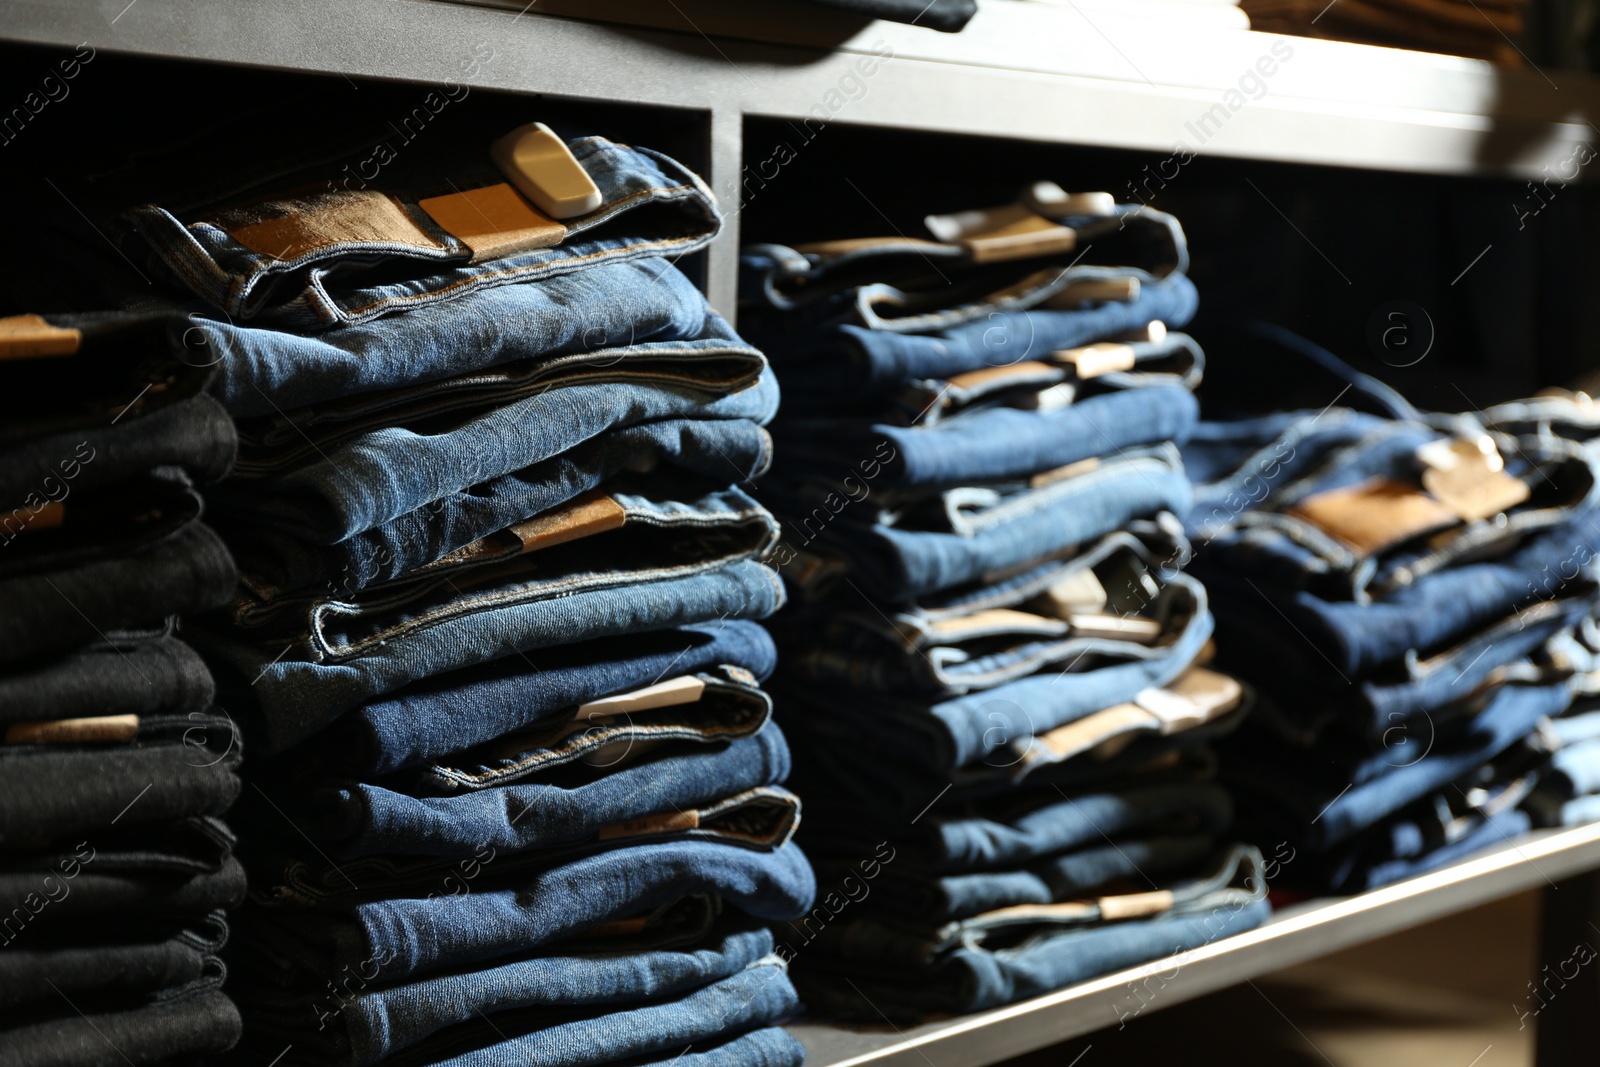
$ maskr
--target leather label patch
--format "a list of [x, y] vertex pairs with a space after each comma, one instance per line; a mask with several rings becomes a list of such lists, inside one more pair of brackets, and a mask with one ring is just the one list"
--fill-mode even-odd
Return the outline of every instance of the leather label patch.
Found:
[[229, 213], [229, 221], [219, 223], [237, 242], [260, 254], [287, 261], [340, 244], [388, 243], [441, 251], [445, 246], [425, 231], [388, 195], [376, 190], [340, 191], [276, 200]]
[[516, 253], [557, 246], [567, 235], [566, 227], [540, 211], [508, 183], [499, 184], [422, 200], [418, 205], [442, 228], [472, 249], [474, 263]]
[[698, 828], [700, 824], [698, 811], [691, 810], [664, 813], [640, 817], [602, 828], [597, 839], [602, 841], [630, 837], [659, 834], [687, 832]]
[[1351, 486], [1320, 492], [1304, 499], [1289, 510], [1289, 514], [1313, 525], [1360, 554], [1369, 555], [1416, 536], [1448, 527], [1460, 521], [1457, 513], [1419, 489], [1391, 479], [1378, 477]]
[[0, 360], [54, 357], [73, 355], [79, 350], [82, 338], [81, 331], [53, 326], [40, 316], [33, 314], [0, 317]]
[[532, 518], [516, 524], [509, 529], [521, 540], [523, 554], [536, 551], [622, 527], [626, 520], [625, 510], [610, 497], [592, 490], [554, 512]]
[[18, 722], [7, 725], [4, 737], [5, 744], [66, 744], [121, 743], [132, 741], [137, 736], [140, 720], [136, 713], [41, 722]]

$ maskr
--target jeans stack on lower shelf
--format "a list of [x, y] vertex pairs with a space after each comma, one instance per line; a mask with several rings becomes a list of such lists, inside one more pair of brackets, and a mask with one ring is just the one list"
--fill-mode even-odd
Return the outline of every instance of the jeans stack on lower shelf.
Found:
[[[1275, 885], [1321, 891], [1359, 891], [1426, 870], [1512, 836], [1529, 825], [1521, 804], [1537, 774], [1527, 742], [1544, 720], [1568, 708], [1576, 669], [1566, 650], [1596, 603], [1593, 556], [1599, 538], [1597, 460], [1583, 445], [1559, 435], [1486, 424], [1483, 416], [1422, 415], [1391, 390], [1345, 368], [1340, 376], [1382, 416], [1338, 407], [1199, 425], [1185, 448], [1185, 462], [1197, 485], [1190, 521], [1195, 571], [1211, 592], [1223, 665], [1256, 686], [1260, 703], [1246, 728], [1222, 745], [1222, 774], [1240, 800], [1241, 830], [1274, 860]], [[1311, 352], [1323, 366], [1337, 366], [1331, 354]], [[1290, 337], [1286, 343], [1305, 354], [1310, 346]]]
[[230, 930], [225, 912], [244, 898], [244, 878], [224, 816], [238, 795], [240, 746], [226, 714], [215, 706], [212, 679], [201, 659], [175, 632], [175, 617], [211, 608], [232, 594], [237, 574], [222, 541], [200, 520], [201, 499], [194, 486], [226, 474], [236, 450], [232, 426], [218, 405], [198, 393], [207, 374], [167, 357], [159, 318], [111, 313], [40, 316], [24, 313], [0, 319], [0, 516], [0, 1062], [63, 1067], [121, 1062], [181, 1064], [232, 1047], [240, 1036], [239, 1012], [221, 989], [225, 973], [218, 957]]
[[152, 269], [182, 280], [233, 318], [196, 317], [184, 344], [220, 368], [215, 391], [237, 420], [242, 448], [236, 471], [210, 498], [242, 568], [242, 594], [205, 629], [202, 644], [250, 737], [254, 754], [241, 813], [252, 892], [232, 963], [250, 1057], [287, 1064], [799, 1064], [803, 1051], [778, 1025], [799, 1008], [766, 922], [794, 918], [811, 906], [813, 871], [791, 839], [800, 804], [784, 787], [789, 753], [759, 683], [773, 668], [772, 643], [754, 622], [782, 605], [782, 584], [761, 560], [776, 536], [773, 518], [738, 486], [768, 465], [776, 386], [763, 355], [743, 342], [665, 258], [702, 248], [718, 228], [715, 208], [701, 181], [668, 158], [593, 137], [571, 142], [573, 159], [597, 186], [598, 206], [560, 223], [544, 217], [493, 169], [486, 135], [480, 154], [411, 160], [373, 188], [302, 191], [291, 177], [184, 220], [153, 206], [132, 213], [131, 228]]
[[796, 603], [771, 623], [781, 652], [775, 707], [795, 747], [795, 784], [808, 803], [802, 838], [818, 866], [820, 905], [779, 933], [809, 1009], [871, 1019], [983, 1009], [1193, 947], [1258, 924], [1268, 914], [1259, 852], [1230, 843], [1231, 799], [1212, 779], [1206, 740], [1233, 727], [1248, 710], [1248, 694], [1232, 679], [1205, 669], [1211, 625], [1204, 588], [1180, 570], [1188, 549], [1177, 520], [1190, 496], [1174, 445], [1194, 423], [1202, 354], [1191, 339], [1164, 329], [1184, 324], [1196, 307], [1181, 230], [1168, 215], [1115, 206], [1105, 194], [1072, 197], [1045, 182], [1008, 207], [928, 220], [938, 242], [895, 237], [747, 249], [747, 327], [769, 353], [786, 391], [773, 472], [760, 489], [784, 525], [776, 558]]

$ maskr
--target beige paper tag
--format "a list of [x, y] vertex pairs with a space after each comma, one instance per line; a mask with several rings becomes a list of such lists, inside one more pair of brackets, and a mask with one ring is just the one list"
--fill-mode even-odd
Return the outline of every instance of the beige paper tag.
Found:
[[1028, 904], [1011, 906], [979, 914], [974, 921], [985, 922], [1024, 922], [1030, 920], [1045, 922], [1076, 921], [1093, 921], [1101, 914], [1095, 902], [1070, 901], [1053, 904]]
[[897, 249], [914, 250], [940, 247], [940, 243], [923, 239], [894, 236], [896, 237], [874, 237], [850, 238], [815, 242], [794, 246], [794, 251], [808, 255], [814, 255], [825, 258], [860, 251], [884, 249], [889, 250]]
[[1103, 897], [1097, 901], [1102, 919], [1110, 921], [1147, 917], [1163, 913], [1171, 909], [1176, 901], [1172, 892], [1166, 889], [1146, 892]]
[[1092, 614], [1102, 612], [1108, 601], [1108, 595], [1102, 583], [1091, 568], [1083, 567], [1052, 584], [1050, 588], [1034, 600], [1034, 604], [1046, 613], [1056, 618], [1064, 619], [1076, 614]]
[[0, 317], [0, 360], [41, 358], [74, 355], [79, 349], [82, 338], [80, 330], [53, 326], [40, 316], [33, 314]]
[[1133, 615], [1125, 616], [1106, 614], [1074, 614], [1066, 618], [1075, 636], [1129, 641], [1145, 645], [1151, 645], [1158, 641], [1162, 632], [1161, 624], [1156, 620]]
[[1137, 300], [1141, 291], [1141, 284], [1138, 277], [1126, 277], [1103, 279], [1093, 279], [1071, 282], [1045, 302], [1044, 306], [1051, 309], [1070, 309], [1086, 303], [1101, 302], [1129, 303]]
[[1360, 554], [1371, 554], [1415, 536], [1447, 527], [1459, 522], [1459, 514], [1417, 488], [1380, 476], [1352, 486], [1329, 490], [1309, 496], [1288, 510], [1288, 514], [1310, 523]]
[[1130, 370], [1136, 365], [1136, 352], [1130, 345], [1113, 342], [1098, 342], [1086, 346], [1058, 351], [1052, 354], [1052, 358], [1073, 368], [1079, 379], [1090, 379], [1114, 372]]
[[1154, 716], [1147, 710], [1133, 703], [1123, 703], [1102, 710], [1034, 737], [1033, 742], [1060, 760], [1088, 751], [1117, 736], [1151, 728], [1155, 725]]
[[556, 246], [568, 235], [566, 227], [540, 211], [508, 183], [499, 184], [422, 200], [418, 204], [437, 224], [472, 249], [474, 263], [515, 253]]
[[1002, 387], [1010, 383], [1021, 385], [1049, 382], [1058, 380], [1061, 374], [1060, 369], [1038, 361], [1023, 361], [1011, 365], [984, 368], [953, 375], [947, 380], [949, 385], [955, 388], [967, 390], [983, 387]]
[[521, 540], [524, 554], [619, 528], [625, 525], [627, 512], [604, 492], [592, 491], [580, 496], [556, 511], [525, 520], [510, 527], [511, 532]]
[[643, 688], [594, 700], [579, 706], [578, 717], [586, 721], [601, 718], [609, 718], [671, 706], [694, 703], [700, 700], [706, 687], [704, 680], [694, 676], [680, 676]]
[[141, 722], [137, 713], [39, 722], [18, 722], [7, 725], [4, 737], [5, 744], [66, 744], [121, 743], [132, 741], [136, 736]]
[[698, 810], [677, 811], [640, 817], [602, 828], [596, 838], [603, 841], [629, 837], [684, 832], [697, 829], [700, 823]]
[[928, 626], [931, 631], [942, 636], [957, 636], [974, 632], [1002, 630], [1051, 633], [1060, 630], [1060, 621], [1042, 616], [1012, 609], [987, 609], [963, 616], [935, 621]]
[[1102, 462], [1097, 456], [1088, 458], [1035, 474], [1030, 477], [1029, 483], [1031, 488], [1042, 488], [1098, 469]]

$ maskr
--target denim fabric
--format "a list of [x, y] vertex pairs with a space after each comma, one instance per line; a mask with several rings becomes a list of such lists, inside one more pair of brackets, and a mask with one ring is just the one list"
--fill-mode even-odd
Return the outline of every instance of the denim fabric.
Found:
[[[603, 204], [593, 212], [561, 223], [565, 235], [558, 245], [475, 262], [466, 242], [442, 229], [418, 204], [418, 200], [502, 183], [503, 179], [489, 162], [463, 164], [452, 155], [448, 174], [437, 163], [402, 187], [382, 186], [290, 192], [236, 206], [183, 213], [182, 219], [154, 204], [134, 209], [125, 216], [132, 251], [235, 319], [259, 319], [284, 328], [312, 328], [367, 321], [394, 311], [426, 307], [494, 286], [539, 281], [613, 262], [686, 254], [706, 245], [721, 226], [711, 193], [699, 178], [661, 154], [588, 136], [567, 143], [603, 195]], [[264, 246], [279, 239], [264, 234], [248, 245], [250, 228], [304, 218], [308, 211], [358, 216], [342, 236], [294, 236], [288, 246], [269, 252]], [[413, 239], [400, 242], [364, 226], [359, 216], [377, 200], [416, 232]], [[297, 241], [301, 248], [287, 259], [280, 259]]]
[[429, 383], [465, 378], [514, 362], [536, 359], [563, 362], [562, 357], [660, 340], [677, 340], [695, 336], [707, 325], [706, 299], [682, 273], [664, 259], [599, 264], [590, 269], [541, 281], [478, 290], [394, 316], [309, 336], [245, 326], [194, 316], [182, 322], [183, 334], [176, 339], [188, 362], [217, 367], [210, 390], [238, 418], [300, 423], [323, 407], [335, 414], [392, 396], [426, 395]]
[[[165, 921], [237, 906], [245, 897], [244, 867], [230, 857], [214, 870], [188, 873], [158, 869], [101, 869], [103, 860], [115, 861], [115, 855], [83, 841], [82, 847], [34, 870], [10, 870], [0, 873], [0, 941], [8, 944], [25, 937], [32, 945], [36, 936], [48, 942], [54, 935], [77, 936], [85, 927], [103, 923], [122, 925], [152, 918]], [[19, 925], [15, 916], [19, 907], [32, 917]]]
[[9, 445], [0, 454], [0, 499], [8, 506], [34, 507], [39, 501], [65, 501], [69, 495], [111, 486], [159, 467], [178, 467], [202, 485], [216, 482], [231, 471], [237, 448], [237, 436], [231, 419], [215, 400], [202, 394], [162, 407], [140, 417], [114, 417], [106, 422], [35, 437]]
[[367, 856], [337, 864], [316, 860], [291, 859], [256, 878], [258, 894], [323, 907], [388, 897], [419, 896], [428, 899], [471, 893], [474, 878], [489, 870], [492, 883], [503, 885], [566, 865], [585, 855], [672, 841], [688, 841], [769, 852], [789, 843], [800, 818], [799, 798], [782, 787], [764, 786], [714, 800], [703, 807], [615, 823], [584, 840], [542, 843], [541, 847], [512, 852], [498, 850], [487, 841], [467, 845], [450, 858], [403, 856]]
[[235, 772], [240, 759], [240, 745], [229, 719], [213, 715], [195, 713], [142, 718], [138, 740], [125, 744], [88, 746], [0, 745], [0, 843], [14, 847], [38, 840], [81, 837], [116, 822], [125, 829], [192, 815], [220, 814], [233, 804], [241, 787]]
[[212, 678], [203, 661], [186, 643], [166, 634], [111, 639], [0, 675], [0, 722], [39, 721], [129, 713], [144, 714], [201, 710], [210, 705], [214, 695]]
[[1574, 827], [1600, 821], [1600, 795], [1590, 794], [1563, 801], [1550, 799], [1541, 794], [1535, 794], [1530, 805], [1530, 813], [1537, 818], [1541, 826]]
[[728, 977], [675, 1000], [652, 1003], [613, 1013], [592, 1012], [574, 1019], [565, 1009], [538, 1010], [502, 1016], [497, 1024], [477, 1020], [441, 1034], [386, 1062], [399, 1067], [412, 1064], [445, 1067], [579, 1067], [661, 1056], [660, 1062], [671, 1062], [673, 1053], [750, 1029], [768, 1027], [797, 1015], [800, 1006], [782, 961], [769, 956]]
[[1323, 730], [1362, 731], [1380, 745], [1386, 736], [1417, 729], [1415, 722], [1425, 716], [1439, 726], [1474, 693], [1513, 677], [1528, 680], [1562, 673], [1558, 668], [1532, 666], [1526, 658], [1555, 641], [1593, 608], [1593, 596], [1574, 589], [1572, 595], [1534, 603], [1453, 644], [1425, 655], [1408, 648], [1400, 660], [1362, 679], [1340, 679], [1313, 647], [1282, 627], [1280, 618], [1264, 615], [1259, 601], [1212, 600], [1219, 637], [1219, 663], [1275, 693], [1269, 709], [1280, 717], [1274, 723], [1294, 745], [1310, 745]]
[[[1334, 670], [1348, 678], [1365, 676], [1404, 659], [1412, 649], [1424, 656], [1459, 641], [1535, 601], [1593, 587], [1578, 559], [1593, 559], [1600, 544], [1600, 522], [1586, 516], [1570, 524], [1527, 539], [1517, 550], [1502, 558], [1452, 566], [1367, 605], [1349, 600], [1328, 600], [1308, 590], [1291, 590], [1278, 594], [1227, 567], [1217, 566], [1212, 544], [1198, 550], [1191, 570], [1209, 587], [1214, 602], [1261, 603], [1265, 597]], [[1552, 560], [1573, 563], [1572, 574], [1551, 574]]]
[[[918, 528], [914, 519], [901, 526], [862, 523], [845, 512], [833, 519], [826, 497], [809, 511], [800, 511], [811, 501], [768, 491], [767, 497], [785, 521], [785, 532], [812, 537], [812, 522], [818, 522], [817, 551], [833, 552], [849, 561], [849, 574], [865, 595], [895, 604], [974, 581], [1052, 556], [1164, 511], [1182, 513], [1188, 505], [1188, 481], [1159, 448], [1154, 454], [1117, 459], [1043, 487], [1013, 492], [982, 510], [961, 515], [966, 531], [950, 533]], [[821, 571], [810, 592], [823, 592], [834, 575]]]
[[[1051, 353], [1145, 327], [1156, 320], [1176, 329], [1190, 321], [1198, 304], [1195, 288], [1185, 275], [1175, 275], [1141, 287], [1140, 295], [1130, 302], [1097, 302], [1078, 309], [1056, 311], [1044, 309], [998, 313], [930, 335], [898, 333], [844, 325], [808, 335], [803, 351], [791, 341], [764, 345], [784, 385], [786, 411], [794, 414], [833, 413], [853, 406], [878, 407], [890, 394], [920, 381], [940, 381], [968, 372], [1046, 357]], [[766, 340], [752, 333], [751, 338], [759, 344]]]
[[897, 759], [947, 773], [976, 763], [1023, 772], [1050, 760], [1033, 739], [1051, 730], [1128, 700], [1143, 690], [1168, 683], [1190, 667], [1212, 633], [1203, 587], [1181, 575], [1174, 575], [1172, 620], [1182, 627], [1153, 654], [1127, 660], [1108, 648], [1108, 655], [1083, 658], [1068, 670], [1036, 674], [990, 689], [938, 701], [895, 695], [871, 696], [871, 715], [862, 714], [852, 702], [841, 705], [837, 690], [786, 678], [772, 686], [781, 721], [803, 730], [823, 727], [883, 738]]
[[469, 894], [434, 898], [399, 898], [357, 905], [325, 916], [284, 912], [272, 949], [288, 960], [333, 974], [328, 961], [382, 960], [383, 983], [532, 950], [696, 894], [712, 893], [757, 918], [779, 921], [797, 917], [809, 909], [815, 896], [815, 878], [803, 853], [792, 843], [770, 852], [690, 841], [653, 843], [592, 854], [547, 871], [532, 873], [504, 888], [489, 881]]
[[[1190, 522], [1207, 541], [1206, 565], [1250, 576], [1266, 586], [1287, 590], [1307, 588], [1331, 599], [1351, 599], [1363, 603], [1401, 591], [1459, 562], [1503, 554], [1521, 539], [1585, 518], [1600, 498], [1600, 478], [1594, 461], [1568, 442], [1509, 441], [1505, 470], [1528, 484], [1530, 498], [1499, 517], [1459, 525], [1420, 544], [1416, 537], [1377, 552], [1357, 552], [1290, 510], [1320, 492], [1349, 487], [1377, 476], [1416, 487], [1422, 467], [1416, 449], [1440, 438], [1436, 431], [1416, 423], [1384, 422], [1352, 440], [1339, 440], [1330, 425], [1311, 433], [1309, 425], [1323, 417], [1306, 415], [1304, 429], [1297, 423], [1265, 453], [1257, 453], [1223, 482], [1199, 488]], [[1271, 484], [1271, 474], [1285, 475], [1312, 449], [1308, 437], [1324, 447], [1309, 468]]]
[[311, 544], [252, 523], [221, 526], [238, 558], [245, 583], [263, 597], [320, 585], [334, 597], [345, 597], [378, 582], [393, 580], [522, 520], [555, 507], [620, 475], [667, 492], [700, 476], [723, 484], [744, 482], [763, 474], [771, 460], [771, 442], [765, 430], [749, 420], [671, 419], [608, 431], [551, 459], [440, 498], [412, 512], [329, 546]]
[[245, 643], [213, 633], [194, 632], [195, 644], [213, 655], [213, 668], [227, 667], [238, 675], [218, 677], [223, 696], [235, 713], [247, 717], [255, 750], [271, 754], [311, 735], [357, 705], [433, 675], [529, 651], [591, 639], [733, 619], [763, 618], [783, 604], [783, 586], [773, 571], [754, 561], [739, 561], [705, 573], [620, 588], [518, 602], [511, 587], [499, 602], [478, 604], [470, 611], [443, 616], [431, 627], [408, 629], [352, 654], [313, 662], [284, 657], [292, 645]]
[[[609, 714], [603, 709], [580, 710], [454, 756], [436, 761], [419, 772], [413, 781], [419, 792], [445, 795], [486, 789], [555, 776], [564, 779], [621, 767], [651, 753], [658, 743], [709, 745], [757, 734], [770, 719], [771, 700], [753, 685], [753, 677], [741, 668], [725, 665], [694, 677], [705, 687], [695, 700], [644, 711]], [[588, 773], [574, 766], [568, 772], [561, 769], [578, 762], [591, 769]]]
[[[613, 839], [625, 841], [636, 835], [619, 825], [646, 816], [705, 809], [723, 799], [784, 781], [790, 768], [787, 742], [774, 724], [753, 735], [705, 748], [673, 749], [653, 760], [601, 765], [580, 781], [518, 783], [446, 797], [415, 796], [373, 784], [328, 785], [295, 799], [284, 808], [329, 857], [340, 860], [365, 855], [400, 854], [446, 858], [472, 855], [488, 848], [497, 855], [588, 840], [609, 830]], [[697, 823], [709, 830], [714, 828], [703, 811]]]
[[1172, 887], [1180, 904], [1150, 918], [1105, 923], [1091, 914], [1056, 921], [1027, 909], [1014, 918], [1003, 912], [934, 930], [900, 928], [864, 919], [827, 927], [816, 943], [836, 958], [818, 953], [801, 957], [797, 977], [804, 999], [815, 1009], [848, 1016], [911, 1019], [935, 1012], [970, 1012], [995, 1007], [1160, 958], [1182, 954], [1261, 924], [1270, 913], [1259, 852], [1237, 845], [1207, 875]]
[[[206, 389], [214, 372], [209, 367], [181, 359], [181, 351], [169, 348], [168, 329], [178, 316], [168, 311], [101, 312], [39, 315], [52, 328], [76, 332], [75, 349], [70, 355], [0, 360], [0, 447], [28, 445], [75, 431], [101, 432], [114, 423], [131, 425], [162, 409], [191, 398]], [[16, 473], [8, 469], [3, 476], [10, 479]]]
[[[1136, 614], [1163, 622], [1163, 632], [1172, 634], [1182, 625], [1166, 618], [1184, 599], [1164, 592], [1152, 572], [1158, 561], [1147, 545], [1127, 533], [1116, 532], [1065, 560], [1053, 560], [1000, 581], [940, 600], [929, 598], [889, 615], [853, 609], [848, 600], [812, 610], [794, 610], [773, 620], [769, 627], [793, 649], [786, 660], [787, 672], [819, 683], [838, 682], [875, 690], [913, 689], [955, 695], [999, 685], [1083, 656], [1137, 659], [1160, 655], [1160, 640], [1143, 643], [1073, 636], [1071, 624], [1053, 607], [1044, 604], [1036, 615], [1028, 610], [1029, 602], [1056, 584], [1087, 572], [1108, 592], [1107, 612], [1121, 616]], [[1185, 550], [1176, 545], [1163, 551], [1162, 563]]]
[[1545, 729], [1560, 747], [1572, 746], [1600, 739], [1600, 710], [1592, 699], [1580, 699], [1562, 716], [1553, 720]]
[[774, 943], [770, 931], [736, 919], [696, 945], [629, 953], [556, 949], [503, 965], [381, 989], [361, 990], [347, 1001], [318, 999], [309, 1004], [290, 996], [287, 1003], [257, 1003], [242, 994], [251, 1018], [251, 1044], [293, 1043], [319, 1063], [364, 1067], [411, 1046], [448, 1027], [506, 1013], [562, 1008], [577, 1016], [600, 1006], [631, 1009], [636, 1002], [678, 996], [730, 976], [770, 954]]
[[1239, 734], [1221, 749], [1223, 779], [1242, 793], [1239, 802], [1240, 822], [1255, 840], [1288, 838], [1314, 852], [1332, 848], [1423, 797], [1439, 791], [1489, 761], [1535, 729], [1541, 717], [1557, 714], [1570, 700], [1566, 683], [1527, 685], [1506, 683], [1482, 697], [1482, 711], [1446, 731], [1415, 730], [1361, 760], [1325, 744], [1306, 753], [1292, 753], [1276, 742], [1265, 743], [1252, 730]]
[[0, 952], [0, 1020], [18, 1021], [59, 1014], [63, 997], [69, 997], [79, 1010], [89, 1011], [136, 1005], [151, 994], [166, 992], [169, 996], [184, 988], [220, 982], [220, 964], [215, 955], [226, 940], [227, 927], [219, 912], [187, 929], [170, 929], [154, 934], [135, 928], [117, 932], [99, 931], [91, 943], [55, 948], [39, 947], [21, 940]]
[[0, 1061], [39, 1067], [100, 1067], [108, 1062], [107, 1045], [135, 1064], [158, 1064], [228, 1051], [238, 1040], [241, 1029], [240, 1017], [232, 999], [217, 990], [207, 990], [197, 994], [159, 1001], [135, 1009], [84, 1016], [74, 1015], [0, 1031]]
[[764, 556], [777, 534], [775, 519], [739, 488], [709, 489], [701, 483], [681, 486], [700, 495], [677, 498], [629, 493], [626, 484], [607, 487], [587, 502], [607, 508], [605, 527], [595, 532], [566, 514], [553, 516], [557, 527], [529, 540], [515, 527], [499, 531], [392, 582], [346, 597], [293, 594], [267, 600], [246, 594], [235, 600], [227, 614], [233, 624], [261, 635], [281, 635], [299, 641], [308, 659], [339, 659], [404, 630], [424, 628], [463, 610], [513, 598], [523, 602], [703, 573], [733, 561]]
[[667, 418], [742, 419], [766, 423], [777, 408], [777, 386], [769, 373], [749, 388], [721, 397], [682, 389], [615, 384], [571, 386], [536, 395], [434, 432], [418, 432], [401, 426], [377, 430], [341, 443], [304, 467], [275, 478], [234, 483], [220, 489], [214, 499], [219, 511], [225, 510], [237, 521], [242, 515], [307, 540], [332, 544], [477, 485], [546, 461], [609, 430]]
[[993, 408], [970, 412], [929, 427], [865, 426], [857, 420], [821, 419], [788, 420], [773, 429], [776, 446], [774, 473], [781, 478], [816, 478], [832, 483], [852, 474], [859, 463], [872, 460], [882, 467], [871, 476], [874, 486], [961, 486], [1031, 475], [1143, 445], [1184, 439], [1197, 418], [1197, 404], [1191, 392], [1171, 385], [1105, 393], [1051, 412]]
[[0, 580], [0, 662], [18, 662], [92, 643], [111, 632], [173, 615], [199, 612], [224, 602], [234, 589], [237, 578], [232, 559], [220, 539], [201, 522], [191, 522], [161, 540], [120, 558], [98, 560], [60, 570]]
[[1076, 228], [1085, 248], [975, 267], [965, 246], [911, 238], [875, 238], [793, 248], [776, 245], [752, 245], [743, 251], [740, 289], [750, 307], [741, 317], [755, 344], [780, 352], [787, 331], [790, 342], [836, 323], [853, 322], [874, 329], [908, 333], [932, 332], [986, 319], [991, 314], [1025, 310], [1043, 304], [1075, 282], [1133, 277], [1143, 284], [1187, 271], [1187, 241], [1175, 217], [1140, 206], [1119, 205], [1114, 216], [1086, 220]]
[[1369, 856], [1355, 857], [1334, 868], [1324, 887], [1338, 893], [1360, 893], [1431, 871], [1463, 859], [1481, 850], [1505, 845], [1531, 829], [1532, 821], [1526, 812], [1513, 807], [1490, 815], [1478, 821], [1459, 837], [1425, 850], [1395, 854], [1379, 860]]
[[650, 685], [667, 678], [735, 667], [763, 680], [771, 674], [777, 656], [766, 630], [752, 622], [732, 620], [649, 632], [639, 632], [539, 650], [422, 680], [384, 699], [373, 700], [345, 715], [332, 727], [319, 751], [297, 754], [292, 763], [337, 776], [376, 777], [429, 762], [555, 718], [572, 716], [576, 706], [601, 697]]
[[1540, 788], [1542, 793], [1559, 796], [1563, 799], [1571, 799], [1600, 792], [1600, 740], [1590, 740], [1564, 746], [1551, 756], [1548, 774]]
[[112, 560], [146, 550], [200, 517], [203, 500], [187, 477], [175, 468], [161, 468], [131, 475], [114, 486], [71, 497], [70, 507], [64, 503], [54, 525], [36, 527], [27, 507], [13, 513], [9, 524], [16, 532], [0, 546], [0, 580], [75, 567], [97, 561]]

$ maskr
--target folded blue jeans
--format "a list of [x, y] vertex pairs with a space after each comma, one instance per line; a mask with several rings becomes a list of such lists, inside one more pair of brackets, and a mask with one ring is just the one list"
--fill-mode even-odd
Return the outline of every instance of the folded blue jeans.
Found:
[[595, 211], [560, 223], [536, 217], [532, 239], [476, 248], [430, 214], [428, 200], [504, 187], [507, 201], [519, 200], [484, 154], [482, 163], [461, 163], [458, 155], [432, 174], [399, 186], [363, 182], [361, 187], [304, 188], [176, 215], [154, 204], [136, 208], [123, 217], [134, 259], [142, 258], [236, 320], [256, 319], [290, 329], [314, 329], [345, 323], [362, 323], [395, 311], [426, 307], [494, 286], [539, 281], [613, 262], [682, 255], [706, 246], [721, 226], [711, 192], [698, 177], [660, 153], [586, 136], [567, 144], [602, 194], [602, 204]]

